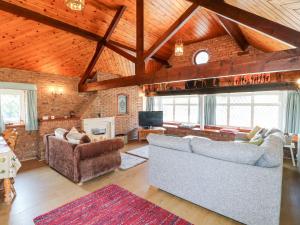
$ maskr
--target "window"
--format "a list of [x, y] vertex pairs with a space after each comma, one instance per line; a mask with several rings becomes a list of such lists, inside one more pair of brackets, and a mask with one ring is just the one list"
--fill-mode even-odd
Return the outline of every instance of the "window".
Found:
[[24, 122], [25, 116], [25, 96], [24, 91], [18, 90], [17, 90], [0, 89], [0, 101], [1, 105], [0, 105], [2, 117], [5, 124], [19, 124]]
[[281, 128], [282, 120], [282, 110], [283, 106], [282, 104], [283, 96], [283, 92], [258, 92], [256, 93], [230, 94], [217, 95], [216, 120], [217, 125], [233, 126], [249, 128], [253, 127], [257, 125], [263, 127], [270, 128], [274, 127]]
[[200, 51], [196, 53], [194, 59], [194, 63], [197, 65], [204, 64], [208, 62], [209, 58], [209, 56], [208, 52], [204, 51]]
[[163, 112], [163, 116], [164, 122], [171, 122], [173, 121], [187, 123], [199, 123], [199, 119], [200, 115], [199, 108], [200, 96], [167, 96], [163, 97], [155, 97], [154, 100], [154, 110], [162, 110]]

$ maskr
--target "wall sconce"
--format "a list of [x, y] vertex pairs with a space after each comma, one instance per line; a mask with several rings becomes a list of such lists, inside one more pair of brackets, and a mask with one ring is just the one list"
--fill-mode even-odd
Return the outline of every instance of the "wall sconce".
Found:
[[138, 94], [139, 97], [145, 97], [145, 93], [143, 87], [139, 87]]
[[63, 87], [59, 87], [51, 86], [48, 88], [49, 91], [53, 96], [62, 95], [64, 91]]
[[300, 78], [299, 79], [298, 78], [296, 82], [298, 89], [300, 89]]

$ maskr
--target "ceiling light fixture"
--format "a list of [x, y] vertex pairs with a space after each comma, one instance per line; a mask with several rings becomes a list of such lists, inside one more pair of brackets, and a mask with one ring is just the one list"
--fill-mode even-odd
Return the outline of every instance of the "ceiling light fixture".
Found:
[[66, 6], [72, 10], [77, 11], [83, 11], [85, 6], [85, 0], [65, 0], [65, 2]]
[[175, 46], [175, 56], [182, 56], [184, 53], [184, 47], [183, 43], [181, 39], [180, 39], [176, 41]]

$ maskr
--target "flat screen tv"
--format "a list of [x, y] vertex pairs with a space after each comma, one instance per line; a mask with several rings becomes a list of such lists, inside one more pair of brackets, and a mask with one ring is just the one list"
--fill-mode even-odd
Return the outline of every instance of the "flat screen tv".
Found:
[[148, 127], [161, 127], [163, 124], [163, 111], [140, 111], [139, 114], [139, 126], [147, 128]]

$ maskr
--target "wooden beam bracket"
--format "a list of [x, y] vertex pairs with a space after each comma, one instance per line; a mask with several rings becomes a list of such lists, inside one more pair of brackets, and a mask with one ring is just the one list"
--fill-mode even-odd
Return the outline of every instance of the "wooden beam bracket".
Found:
[[111, 37], [114, 31], [120, 20], [126, 9], [126, 6], [121, 6], [117, 11], [113, 19], [104, 36], [101, 40], [98, 41], [96, 49], [94, 55], [81, 79], [78, 85], [79, 89], [81, 89], [81, 87], [91, 75], [92, 73], [92, 71], [97, 62], [100, 57], [100, 56], [104, 49], [105, 45], [109, 40]]
[[235, 23], [225, 18], [218, 15], [216, 15], [217, 17], [218, 22], [221, 24], [226, 31], [235, 41], [240, 48], [240, 49], [244, 51], [248, 48], [249, 44], [241, 30], [239, 26]]
[[120, 48], [114, 45], [109, 42], [105, 42], [105, 44], [104, 45], [111, 50], [124, 57], [134, 63], [136, 63], [136, 57], [131, 54], [130, 54], [122, 49], [123, 48]]

